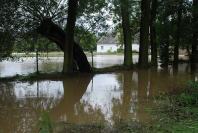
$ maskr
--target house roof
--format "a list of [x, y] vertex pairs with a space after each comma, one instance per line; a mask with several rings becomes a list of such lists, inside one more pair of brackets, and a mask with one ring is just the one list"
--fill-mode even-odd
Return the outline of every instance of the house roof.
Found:
[[98, 44], [117, 44], [118, 42], [115, 36], [114, 36], [110, 34], [107, 35], [102, 37], [101, 38], [98, 42]]
[[[100, 38], [97, 44], [118, 44], [119, 43], [118, 40], [117, 36], [115, 36], [111, 34], [108, 34]], [[133, 42], [131, 43], [138, 44], [139, 44], [139, 35], [141, 34], [138, 33], [134, 35]]]

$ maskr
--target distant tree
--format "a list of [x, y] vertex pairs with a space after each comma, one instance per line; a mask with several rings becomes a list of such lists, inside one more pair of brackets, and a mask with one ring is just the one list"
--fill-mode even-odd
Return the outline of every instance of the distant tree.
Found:
[[27, 54], [30, 52], [35, 52], [37, 50], [41, 52], [47, 52], [56, 51], [60, 51], [60, 50], [54, 43], [43, 37], [39, 36], [38, 35], [35, 41], [35, 38], [29, 36], [25, 38], [21, 38], [15, 41], [15, 43], [13, 51], [16, 52], [28, 53]]
[[75, 33], [76, 33], [75, 36], [78, 43], [79, 41], [79, 43], [83, 49], [83, 50], [91, 52], [95, 50], [96, 50], [97, 40], [97, 38], [95, 34], [90, 32], [91, 31], [86, 30], [82, 27], [77, 27]]
[[2, 60], [6, 58], [6, 57], [10, 57], [13, 49], [14, 43], [14, 39], [12, 35], [9, 31], [3, 31], [5, 32], [0, 32], [0, 60]]

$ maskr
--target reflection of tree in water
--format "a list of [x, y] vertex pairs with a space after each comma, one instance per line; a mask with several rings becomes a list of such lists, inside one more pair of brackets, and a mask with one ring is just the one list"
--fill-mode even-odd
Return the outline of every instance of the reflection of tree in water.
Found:
[[135, 80], [134, 72], [123, 72], [122, 78], [117, 78], [122, 81], [118, 81], [122, 84], [121, 86], [123, 89], [123, 94], [121, 98], [122, 99], [113, 99], [112, 102], [113, 106], [112, 110], [113, 114], [112, 118], [113, 122], [115, 125], [122, 121], [126, 121], [136, 119], [136, 115], [137, 93], [137, 84]]
[[[15, 88], [14, 83], [0, 83], [0, 129], [3, 129], [3, 132], [14, 132], [18, 133], [25, 132], [32, 132], [36, 128], [36, 124], [38, 120], [40, 112], [44, 110], [50, 111], [50, 114], [55, 122], [62, 121], [62, 120], [71, 123], [85, 123], [102, 122], [106, 122], [106, 114], [100, 106], [94, 106], [91, 102], [84, 99], [82, 97], [86, 92], [92, 78], [92, 76], [87, 74], [76, 75], [65, 78], [63, 82], [64, 91], [64, 95], [61, 99], [54, 97], [49, 97], [45, 91], [42, 93], [42, 88], [49, 88], [54, 90], [57, 85], [50, 81], [51, 85], [43, 87], [39, 81], [37, 87], [35, 81], [33, 84], [27, 83], [34, 88], [34, 92], [36, 89], [38, 93], [34, 93], [34, 94], [33, 98], [30, 91], [26, 97], [20, 98], [15, 95]], [[112, 112], [111, 120], [115, 124], [123, 120], [128, 120], [145, 121], [145, 119], [149, 118], [144, 110], [152, 103], [151, 97], [158, 95], [160, 91], [170, 91], [171, 87], [175, 87], [182, 82], [184, 82], [191, 78], [195, 79], [195, 75], [191, 77], [178, 73], [175, 75], [171, 75], [169, 71], [139, 70], [138, 71], [128, 72], [124, 72], [116, 75], [120, 88], [116, 99], [112, 99], [111, 104], [108, 108], [109, 109], [107, 113]], [[122, 95], [120, 98], [120, 90], [122, 90]], [[24, 84], [23, 88], [29, 85]], [[118, 90], [110, 90], [113, 92]]]
[[54, 120], [59, 121], [65, 121], [71, 123], [87, 123], [85, 122], [91, 123], [95, 121], [95, 122], [99, 120], [104, 121], [104, 115], [101, 111], [100, 108], [93, 108], [89, 103], [84, 101], [80, 101], [82, 97], [85, 93], [92, 78], [92, 76], [88, 74], [83, 74], [75, 76], [71, 76], [69, 77], [64, 79], [63, 83], [64, 89], [64, 96], [61, 100], [61, 101], [57, 106], [52, 109], [50, 113]]
[[0, 86], [0, 108], [0, 132], [11, 133], [11, 132], [20, 133], [25, 133], [32, 132], [32, 128], [34, 127], [35, 116], [32, 112], [32, 111], [27, 108], [23, 108], [20, 102], [16, 98], [13, 87], [13, 83], [1, 83]]
[[[0, 129], [4, 131], [1, 132], [6, 132], [4, 133], [11, 132], [20, 133], [24, 132], [25, 133], [36, 132], [37, 128], [37, 123], [40, 115], [42, 111], [51, 109], [51, 108], [57, 104], [59, 100], [55, 97], [46, 97], [46, 95], [41, 93], [39, 89], [39, 84], [40, 83], [36, 82], [33, 84], [29, 83], [30, 86], [33, 86], [34, 92], [37, 91], [37, 96], [36, 94], [35, 96], [33, 92], [28, 92], [28, 94], [23, 97], [17, 97], [15, 91], [19, 88], [15, 88], [14, 84], [18, 84], [16, 83], [1, 83], [0, 86]], [[34, 84], [38, 84], [35, 87]], [[28, 85], [25, 84], [26, 88]]]
[[97, 107], [99, 108], [93, 108], [92, 104], [91, 106], [90, 103], [86, 102], [79, 102], [81, 103], [77, 103], [75, 106], [75, 113], [77, 120], [76, 118], [74, 122], [77, 123], [87, 123], [85, 124], [89, 123], [87, 124], [92, 123], [104, 123], [105, 121], [105, 114], [102, 113], [101, 108]]
[[[24, 106], [28, 106], [32, 108], [35, 112], [39, 113], [43, 111], [52, 109], [55, 106], [60, 102], [59, 95], [61, 95], [61, 91], [60, 93], [58, 90], [57, 95], [53, 96], [47, 96], [49, 95], [48, 92], [43, 92], [42, 89], [44, 89], [43, 86], [39, 86], [41, 85], [39, 81], [33, 83], [36, 84], [36, 88], [34, 88], [36, 92], [36, 95], [32, 94], [34, 95], [28, 94], [26, 95], [25, 99], [21, 100], [24, 102]], [[50, 82], [44, 82], [47, 88], [48, 86], [51, 89], [56, 89], [52, 87], [55, 87], [52, 82], [53, 81], [48, 81]], [[51, 85], [53, 86], [50, 86]]]
[[149, 121], [150, 119], [148, 113], [144, 110], [150, 105], [151, 100], [149, 100], [149, 97], [153, 97], [150, 95], [152, 94], [151, 91], [152, 90], [149, 85], [151, 85], [152, 87], [149, 77], [149, 70], [139, 70], [138, 73], [138, 110], [137, 114], [139, 121], [143, 122], [145, 121]]
[[152, 77], [156, 74], [151, 71], [147, 70], [137, 70], [139, 71], [123, 72], [122, 78], [117, 78], [122, 81], [119, 83], [122, 83], [123, 91], [122, 98], [120, 99], [114, 99], [112, 100], [113, 106], [112, 111], [113, 109], [113, 114], [112, 119], [115, 124], [119, 124], [121, 122], [133, 121], [136, 122], [145, 122], [150, 120], [149, 114], [145, 111], [146, 108], [151, 105], [152, 100], [151, 99], [153, 95], [153, 90], [151, 90], [156, 88], [156, 83]]

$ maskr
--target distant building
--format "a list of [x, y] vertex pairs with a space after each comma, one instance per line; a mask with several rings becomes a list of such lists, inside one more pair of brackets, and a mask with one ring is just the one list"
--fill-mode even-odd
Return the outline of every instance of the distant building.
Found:
[[[120, 47], [116, 37], [114, 37], [110, 34], [109, 34], [105, 36], [104, 36], [98, 41], [97, 46], [97, 52], [100, 53], [114, 52], [118, 52], [117, 51]], [[132, 50], [136, 52], [139, 52], [139, 43], [138, 45], [137, 41], [133, 43], [132, 46]]]
[[100, 53], [113, 52], [117, 52], [118, 48], [118, 43], [116, 37], [114, 37], [111, 35], [107, 35], [105, 36], [104, 36], [98, 41], [97, 46], [97, 52]]

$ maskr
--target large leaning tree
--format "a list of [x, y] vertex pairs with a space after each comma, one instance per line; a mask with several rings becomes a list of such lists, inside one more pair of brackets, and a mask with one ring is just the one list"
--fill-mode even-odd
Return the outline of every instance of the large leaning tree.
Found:
[[21, 0], [19, 8], [17, 9], [18, 13], [18, 18], [21, 22], [21, 26], [23, 28], [22, 32], [26, 33], [31, 32], [29, 33], [35, 32], [40, 34], [56, 44], [64, 53], [64, 58], [63, 73], [70, 73], [76, 70], [82, 72], [91, 72], [92, 69], [83, 50], [79, 44], [75, 40], [75, 27], [82, 27], [86, 30], [94, 32], [96, 31], [100, 32], [100, 31], [105, 24], [105, 20], [104, 18], [106, 10], [104, 9], [106, 5], [105, 0], [99, 0], [95, 1], [87, 0]]

